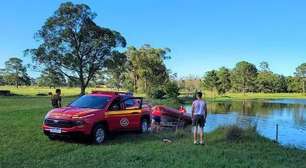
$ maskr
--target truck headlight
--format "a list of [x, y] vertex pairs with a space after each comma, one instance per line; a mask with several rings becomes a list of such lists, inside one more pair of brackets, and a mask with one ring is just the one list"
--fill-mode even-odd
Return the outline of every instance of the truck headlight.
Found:
[[80, 126], [84, 125], [85, 122], [82, 120], [78, 120], [76, 121], [75, 122], [75, 126]]

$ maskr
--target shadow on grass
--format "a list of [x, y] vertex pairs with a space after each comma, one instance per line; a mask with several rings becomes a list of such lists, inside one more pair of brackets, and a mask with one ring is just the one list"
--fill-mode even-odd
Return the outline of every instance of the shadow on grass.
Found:
[[[164, 143], [164, 139], [170, 140], [174, 142], [187, 137], [191, 137], [191, 132], [186, 130], [188, 129], [180, 129], [175, 132], [173, 131], [162, 131], [159, 133], [150, 133], [152, 132], [146, 133], [140, 133], [135, 131], [133, 132], [120, 132], [109, 134], [108, 134], [106, 139], [104, 143], [101, 145], [106, 145], [127, 144], [139, 144], [151, 142], [155, 141], [156, 142]], [[87, 145], [94, 145], [89, 137], [77, 136], [64, 136], [62, 137], [57, 137], [56, 140], [52, 140], [54, 141], [61, 141], [67, 143], [73, 143]]]

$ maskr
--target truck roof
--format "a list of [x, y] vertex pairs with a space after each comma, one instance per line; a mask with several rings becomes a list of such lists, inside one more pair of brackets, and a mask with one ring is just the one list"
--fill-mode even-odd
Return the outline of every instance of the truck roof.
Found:
[[123, 96], [133, 96], [133, 93], [129, 92], [125, 92], [113, 91], [103, 91], [96, 90], [92, 91], [92, 94], [97, 95], [105, 95], [114, 96], [118, 95]]

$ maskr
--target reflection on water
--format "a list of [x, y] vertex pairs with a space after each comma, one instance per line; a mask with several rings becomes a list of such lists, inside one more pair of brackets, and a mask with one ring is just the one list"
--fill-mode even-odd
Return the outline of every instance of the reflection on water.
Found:
[[[208, 103], [208, 110], [209, 112], [205, 129], [207, 131], [211, 131], [221, 126], [231, 125], [236, 124], [245, 127], [252, 125], [252, 126], [256, 126], [257, 131], [262, 135], [270, 139], [275, 139], [276, 128], [276, 124], [280, 125], [279, 126], [279, 142], [284, 145], [292, 145], [297, 147], [306, 149], [306, 100], [300, 99], [282, 99], [278, 100], [258, 100], [236, 101], [232, 101], [212, 102]], [[187, 111], [190, 112], [191, 107], [187, 105]]]

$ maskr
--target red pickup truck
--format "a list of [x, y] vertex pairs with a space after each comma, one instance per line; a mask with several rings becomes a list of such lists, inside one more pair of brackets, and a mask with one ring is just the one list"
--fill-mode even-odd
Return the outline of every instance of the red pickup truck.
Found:
[[54, 109], [48, 112], [43, 123], [43, 132], [52, 140], [64, 135], [78, 135], [80, 134], [90, 138], [94, 143], [99, 144], [103, 143], [108, 134], [108, 133], [122, 131], [133, 131], [138, 130], [142, 132], [147, 132], [150, 126], [150, 119], [151, 107], [148, 105], [143, 103], [143, 98], [139, 97], [135, 97], [131, 94], [122, 92], [94, 91], [90, 94], [81, 96], [66, 107]]

